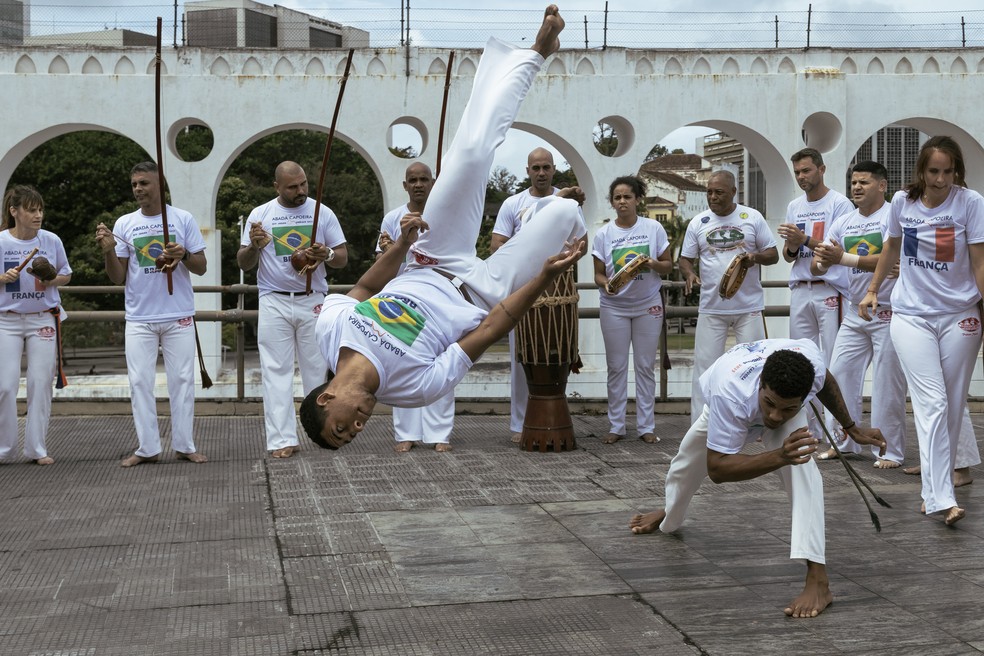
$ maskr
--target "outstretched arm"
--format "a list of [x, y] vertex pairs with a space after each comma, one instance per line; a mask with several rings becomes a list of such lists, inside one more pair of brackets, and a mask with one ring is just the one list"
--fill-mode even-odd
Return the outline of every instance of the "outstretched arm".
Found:
[[491, 346], [509, 333], [539, 297], [557, 277], [577, 261], [585, 252], [584, 241], [579, 241], [573, 244], [567, 244], [562, 252], [547, 259], [540, 273], [525, 285], [510, 295], [494, 307], [476, 329], [468, 333], [458, 341], [459, 346], [474, 363]]
[[417, 239], [421, 230], [426, 230], [428, 226], [422, 219], [419, 213], [410, 213], [401, 218], [401, 234], [394, 243], [382, 253], [378, 255], [371, 267], [360, 278], [354, 287], [346, 294], [358, 301], [364, 301], [381, 291], [385, 285], [399, 274], [400, 266], [406, 261], [406, 256], [411, 246]]
[[728, 454], [708, 449], [707, 454], [708, 477], [715, 483], [734, 482], [753, 479], [788, 465], [798, 465], [806, 463], [817, 449], [818, 440], [810, 434], [808, 427], [804, 426], [795, 430], [785, 439], [779, 448], [753, 455], [743, 454]]
[[823, 386], [817, 394], [817, 398], [842, 426], [849, 437], [857, 443], [873, 445], [880, 447], [880, 455], [885, 455], [887, 444], [880, 430], [876, 428], [863, 429], [855, 423], [846, 407], [845, 403], [836, 380], [828, 370], [826, 374]]

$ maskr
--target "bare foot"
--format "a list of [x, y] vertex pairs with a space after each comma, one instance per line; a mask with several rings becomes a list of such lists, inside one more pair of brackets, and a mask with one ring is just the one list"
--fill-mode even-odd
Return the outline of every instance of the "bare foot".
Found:
[[653, 444], [658, 443], [661, 439], [653, 433], [651, 431], [640, 436], [640, 439], [646, 443]]
[[917, 465], [918, 466], [903, 468], [903, 473], [909, 475], [921, 475], [921, 466]]
[[808, 561], [807, 565], [808, 569], [804, 589], [791, 603], [784, 611], [787, 616], [798, 618], [810, 618], [818, 616], [828, 606], [832, 603], [832, 595], [829, 588], [829, 584], [824, 565]]
[[434, 446], [434, 450], [437, 452], [442, 453], [451, 451], [453, 449], [449, 443], [436, 443]]
[[146, 457], [139, 456], [135, 453], [123, 459], [120, 463], [120, 466], [126, 468], [146, 463], [158, 463], [160, 455]]
[[416, 441], [401, 441], [396, 444], [394, 448], [395, 452], [402, 453], [409, 452], [413, 447], [416, 443]]
[[295, 446], [288, 446], [280, 449], [275, 450], [270, 453], [273, 458], [281, 459], [290, 458], [299, 448]]
[[622, 436], [614, 433], [609, 433], [603, 438], [602, 443], [605, 444], [613, 444], [617, 442], [622, 439]]
[[522, 433], [520, 432], [513, 432], [511, 438], [512, 443], [520, 443], [522, 439]]
[[926, 513], [926, 509], [925, 502], [922, 502], [920, 508], [920, 512], [921, 514], [925, 514]]
[[822, 461], [835, 460], [840, 457], [835, 449], [832, 446], [831, 448], [816, 455], [816, 459]]
[[33, 460], [36, 464], [44, 466], [47, 465], [51, 465], [55, 462], [53, 458], [49, 456], [46, 456], [41, 458]]
[[953, 483], [955, 488], [971, 484], [973, 480], [971, 476], [969, 467], [959, 468], [953, 470]]
[[185, 460], [197, 464], [207, 463], [207, 457], [203, 454], [199, 452], [184, 453], [182, 452], [176, 452], [176, 457], [181, 460]]
[[965, 517], [965, 510], [959, 507], [955, 506], [947, 511], [944, 519], [946, 526], [951, 526]]
[[660, 510], [642, 514], [637, 514], [632, 517], [630, 521], [630, 528], [633, 534], [647, 534], [656, 531], [666, 516], [665, 510]]
[[560, 15], [558, 7], [553, 3], [546, 8], [543, 21], [536, 37], [532, 49], [546, 58], [558, 50], [560, 46], [558, 36], [565, 26], [565, 22]]
[[901, 467], [901, 463], [894, 461], [886, 459], [878, 459], [874, 464], [874, 468], [885, 469], [889, 469]]

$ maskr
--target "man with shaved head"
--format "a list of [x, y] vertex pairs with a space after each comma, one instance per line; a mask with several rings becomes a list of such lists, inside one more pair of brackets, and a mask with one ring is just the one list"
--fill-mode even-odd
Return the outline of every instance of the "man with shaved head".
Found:
[[[259, 307], [257, 335], [262, 377], [267, 450], [276, 458], [289, 458], [297, 451], [299, 443], [294, 403], [294, 362], [297, 357], [301, 375], [303, 395], [325, 381], [326, 364], [317, 349], [312, 347], [315, 342], [315, 327], [328, 287], [325, 266], [339, 270], [347, 264], [346, 241], [337, 217], [328, 207], [322, 205], [319, 215], [318, 235], [311, 235], [316, 200], [308, 198], [308, 182], [303, 168], [295, 162], [285, 160], [276, 167], [274, 186], [278, 197], [252, 211], [244, 228], [237, 263], [245, 272], [258, 266]], [[306, 275], [297, 273], [291, 263], [291, 256], [296, 250], [305, 252], [310, 263], [317, 264], [311, 275], [311, 294], [306, 294]]]
[[[541, 198], [556, 195], [560, 190], [553, 186], [553, 179], [556, 172], [552, 152], [539, 146], [528, 154], [527, 172], [531, 186], [506, 199], [502, 204], [494, 225], [490, 243], [490, 252], [494, 253], [522, 229], [524, 214]], [[517, 363], [515, 349], [515, 332], [509, 332], [511, 393], [511, 411], [510, 428], [513, 442], [520, 442], [526, 411], [528, 395], [528, 387], [522, 366]], [[583, 193], [573, 197], [583, 204]]]

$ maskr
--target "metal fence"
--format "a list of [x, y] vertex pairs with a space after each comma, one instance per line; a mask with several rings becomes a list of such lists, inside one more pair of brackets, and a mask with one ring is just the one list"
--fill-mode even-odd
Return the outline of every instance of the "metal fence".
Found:
[[[594, 9], [565, 9], [567, 24], [563, 47], [597, 49], [609, 47], [655, 49], [878, 48], [955, 48], [984, 46], [984, 10], [899, 12], [817, 11], [806, 5], [802, 11], [743, 11], [727, 12], [608, 10], [605, 2], [599, 1]], [[299, 12], [320, 20], [369, 32], [369, 46], [380, 48], [412, 46], [446, 48], [480, 48], [491, 34], [515, 44], [530, 40], [542, 10], [416, 7], [413, 2], [393, 0], [385, 7], [326, 6], [314, 5], [291, 10], [275, 5], [258, 13], [278, 19], [281, 43], [258, 47], [293, 47], [309, 38], [312, 24], [299, 19]], [[101, 45], [140, 45], [133, 35], [155, 35], [157, 16], [165, 18], [165, 42], [175, 47], [189, 45], [188, 15], [182, 3], [127, 5], [72, 4], [69, 0], [51, 3], [33, 0], [22, 7], [17, 0], [8, 0], [0, 5], [0, 45], [75, 45], [96, 44], [100, 33], [132, 32], [129, 44], [124, 36], [107, 34]], [[294, 37], [285, 33], [292, 29], [305, 32]], [[240, 32], [248, 31], [249, 25], [240, 25]], [[286, 20], [283, 11], [290, 12], [291, 20]]]

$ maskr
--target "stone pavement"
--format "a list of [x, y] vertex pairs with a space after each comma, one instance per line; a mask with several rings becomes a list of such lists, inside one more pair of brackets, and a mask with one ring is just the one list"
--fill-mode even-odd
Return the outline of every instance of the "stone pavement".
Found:
[[21, 462], [0, 467], [0, 654], [36, 656], [334, 654], [357, 655], [582, 654], [822, 654], [947, 655], [984, 653], [984, 470], [975, 467], [976, 483], [957, 492], [969, 515], [953, 529], [919, 514], [919, 481], [896, 470], [876, 471], [866, 459], [853, 459], [862, 474], [894, 508], [875, 508], [883, 529], [878, 534], [839, 462], [822, 463], [827, 503], [828, 564], [835, 603], [817, 620], [789, 620], [781, 609], [800, 590], [804, 568], [788, 561], [788, 507], [774, 477], [717, 486], [705, 482], [684, 527], [676, 535], [633, 536], [626, 527], [630, 514], [661, 504], [663, 478], [688, 421], [683, 415], [660, 416], [660, 445], [628, 439], [607, 447], [596, 437], [608, 431], [605, 417], [576, 416], [577, 451], [557, 454], [523, 453], [508, 441], [504, 416], [458, 416], [450, 454], [418, 447], [408, 454], [393, 453], [389, 417], [376, 417], [358, 441], [336, 453], [310, 446], [290, 460], [272, 460], [263, 451], [263, 423], [259, 416], [203, 416], [196, 420], [197, 442], [211, 462], [198, 466], [166, 456], [160, 464], [121, 469], [116, 462], [136, 446], [130, 418], [103, 414], [96, 406], [87, 416], [55, 416], [48, 445], [57, 463], [49, 468]]

